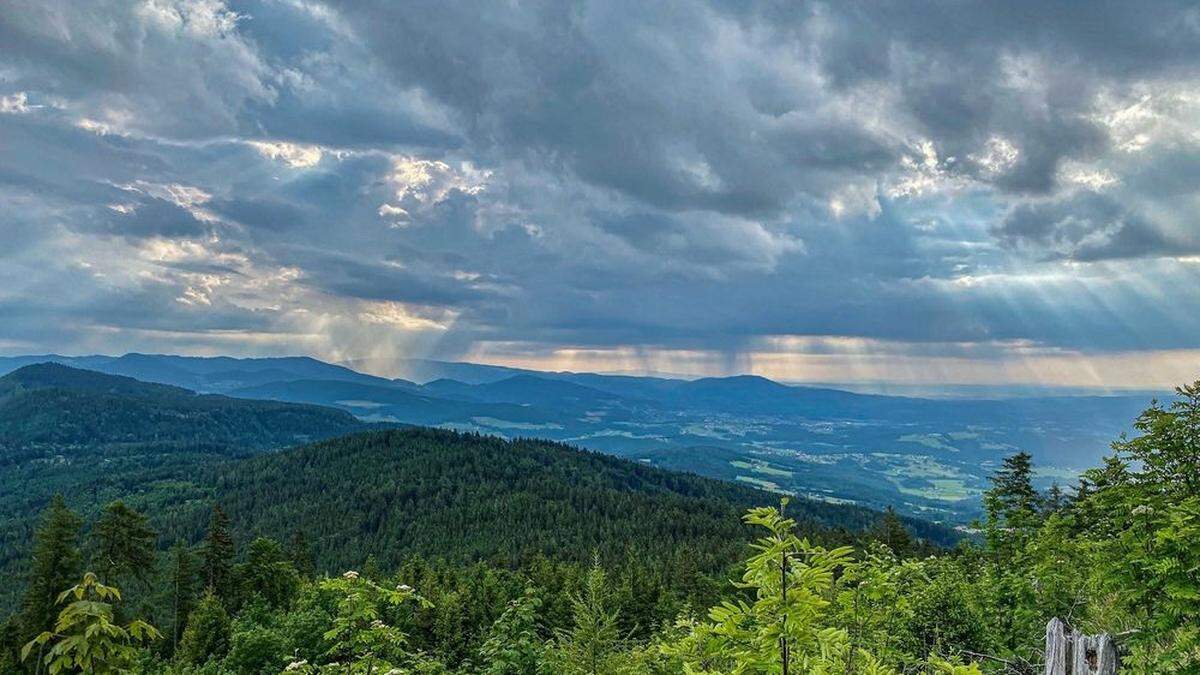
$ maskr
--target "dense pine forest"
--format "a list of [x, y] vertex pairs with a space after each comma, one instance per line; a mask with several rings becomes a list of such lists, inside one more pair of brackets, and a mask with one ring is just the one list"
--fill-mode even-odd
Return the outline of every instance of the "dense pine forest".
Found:
[[1151, 407], [1136, 420], [1137, 435], [1115, 441], [1112, 454], [1070, 490], [1036, 491], [1030, 455], [1013, 454], [993, 476], [979, 539], [940, 549], [895, 514], [879, 514], [865, 528], [804, 502], [762, 503], [763, 493], [571, 450], [563, 446], [415, 429], [364, 433], [200, 469], [191, 491], [173, 499], [170, 485], [136, 491], [82, 517], [69, 505], [78, 495], [56, 496], [42, 512], [15, 609], [3, 626], [2, 672], [288, 673], [1035, 673], [1041, 671], [1043, 631], [1052, 616], [1082, 630], [1116, 635], [1129, 672], [1200, 673], [1200, 388], [1199, 384], [1179, 389], [1176, 401]]

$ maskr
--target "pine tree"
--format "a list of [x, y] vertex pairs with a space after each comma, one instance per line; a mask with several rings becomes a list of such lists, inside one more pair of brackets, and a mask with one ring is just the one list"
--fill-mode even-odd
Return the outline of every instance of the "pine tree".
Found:
[[314, 576], [315, 572], [314, 555], [302, 529], [298, 529], [294, 531], [289, 547], [288, 555], [298, 573], [305, 578], [310, 578]]
[[912, 552], [913, 546], [912, 537], [894, 508], [889, 506], [882, 517], [875, 524], [870, 531], [869, 536], [885, 545], [898, 556], [904, 556]]
[[82, 571], [82, 555], [78, 547], [78, 541], [81, 521], [66, 505], [61, 495], [55, 495], [43, 516], [42, 523], [35, 535], [35, 546], [29, 579], [22, 605], [21, 629], [27, 639], [52, 628], [57, 614], [56, 601], [59, 594], [77, 581]]
[[188, 618], [196, 603], [196, 572], [192, 553], [182, 541], [177, 541], [170, 551], [169, 557], [171, 612], [172, 619], [171, 636], [172, 651], [176, 651]]
[[231, 598], [232, 588], [232, 563], [235, 553], [233, 540], [228, 530], [230, 520], [219, 505], [214, 505], [202, 553], [203, 562], [202, 571], [205, 584], [217, 597], [227, 600]]
[[623, 646], [619, 626], [619, 612], [611, 606], [606, 573], [595, 561], [590, 571], [586, 574], [581, 592], [572, 596], [573, 628], [560, 631], [556, 635], [557, 647], [555, 655], [560, 672], [582, 675], [599, 675], [616, 670], [616, 661]]
[[1054, 483], [1048, 491], [1045, 497], [1043, 505], [1043, 510], [1047, 515], [1059, 512], [1068, 506], [1070, 501], [1067, 495], [1057, 483]]
[[995, 550], [1005, 549], [1008, 544], [1026, 540], [1040, 523], [1041, 499], [1031, 482], [1033, 473], [1031, 455], [1025, 451], [1006, 458], [1001, 468], [992, 476], [992, 487], [984, 493], [983, 501], [987, 515], [986, 530], [989, 545]]
[[257, 595], [271, 607], [283, 607], [288, 605], [299, 587], [299, 576], [290, 560], [286, 556], [278, 542], [271, 539], [259, 537], [255, 539], [247, 548], [246, 561], [238, 566], [237, 578], [241, 588], [240, 598], [246, 599]]
[[106, 506], [95, 527], [94, 536], [97, 540], [98, 565], [102, 573], [102, 582], [109, 583], [127, 575], [143, 582], [154, 566], [156, 533], [149, 527], [145, 516], [118, 500]]

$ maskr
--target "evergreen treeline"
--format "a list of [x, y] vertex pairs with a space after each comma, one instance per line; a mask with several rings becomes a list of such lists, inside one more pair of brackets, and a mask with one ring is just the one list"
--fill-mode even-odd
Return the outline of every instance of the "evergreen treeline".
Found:
[[[1138, 436], [1114, 442], [1112, 455], [1069, 490], [1036, 491], [1031, 458], [1022, 452], [1005, 460], [986, 496], [981, 541], [938, 553], [922, 548], [894, 512], [882, 515], [867, 537], [839, 543], [828, 529], [807, 537], [787, 505], [748, 507], [740, 522], [757, 536], [728, 576], [678, 567], [667, 546], [630, 547], [624, 556], [603, 550], [510, 556], [511, 543], [467, 552], [495, 560], [469, 563], [455, 555], [410, 557], [393, 564], [370, 553], [344, 570], [321, 570], [313, 542], [334, 535], [298, 520], [291, 539], [245, 536], [234, 523], [258, 510], [272, 523], [269, 495], [205, 509], [202, 537], [157, 552], [151, 519], [122, 501], [110, 503], [87, 529], [62, 498], [53, 500], [42, 517], [21, 606], [3, 625], [0, 672], [188, 673], [695, 673], [811, 673], [819, 675], [1039, 673], [1044, 625], [1054, 616], [1087, 633], [1106, 632], [1117, 638], [1127, 671], [1137, 673], [1200, 673], [1200, 382], [1180, 389], [1178, 401], [1146, 410], [1136, 422]], [[521, 448], [513, 443], [427, 431], [373, 433], [310, 446], [294, 453], [294, 494], [281, 481], [268, 483], [282, 505], [305, 493], [322, 502], [319, 472], [336, 467], [348, 473], [336, 486], [348, 508], [373, 504], [382, 458], [455, 441]], [[593, 493], [578, 505], [608, 510], [604, 495], [636, 484], [640, 493], [681, 493], [665, 484], [671, 474], [607, 473], [597, 464], [597, 473], [553, 481]], [[441, 521], [445, 539], [497, 532], [505, 518], [470, 509], [460, 519]], [[546, 468], [556, 476], [554, 445], [534, 444], [508, 463]], [[449, 449], [406, 458], [433, 464], [414, 483], [434, 482], [430, 498], [443, 494], [436, 457]], [[714, 524], [673, 540], [680, 545], [734, 535]], [[744, 507], [714, 485], [696, 484], [696, 499]], [[624, 521], [613, 530], [661, 536], [656, 524]], [[216, 472], [235, 495], [242, 477]], [[407, 512], [378, 506], [378, 517], [394, 520]], [[533, 518], [516, 517], [509, 529], [537, 527]], [[339, 455], [365, 467], [361, 472], [333, 462]], [[484, 518], [489, 527], [474, 529], [465, 518]], [[591, 538], [574, 534], [565, 540], [585, 545]], [[271, 457], [248, 462], [267, 471]], [[473, 493], [449, 487], [443, 496]], [[552, 527], [568, 522], [548, 514]]]
[[[211, 492], [192, 483], [201, 468], [232, 458], [369, 428], [346, 412], [315, 406], [198, 395], [184, 389], [47, 363], [27, 366], [0, 378], [0, 577], [17, 578], [27, 556], [37, 513], [54, 493], [64, 494], [71, 505], [90, 517], [111, 500], [152, 489], [172, 503], [189, 499], [209, 499]], [[0, 589], [0, 607], [10, 606], [19, 590], [16, 583]], [[156, 506], [146, 511], [159, 514], [164, 510]]]
[[[551, 442], [416, 428], [349, 435], [284, 452], [261, 456], [215, 468], [208, 479], [229, 516], [249, 536], [269, 536], [283, 540], [301, 524], [308, 537], [319, 571], [332, 572], [372, 557], [390, 569], [411, 553], [457, 561], [484, 560], [507, 566], [519, 565], [540, 554], [582, 562], [598, 554], [605, 563], [635, 557], [658, 561], [675, 560], [694, 569], [714, 571], [738, 559], [751, 532], [737, 519], [747, 508], [775, 500], [770, 494], [738, 485], [659, 469]], [[850, 506], [804, 501], [796, 506], [806, 533], [823, 540], [846, 540], [878, 518], [876, 513]], [[179, 535], [193, 540], [203, 531], [203, 514], [193, 512], [188, 518], [181, 512]], [[949, 538], [947, 530], [927, 526], [926, 532]]]

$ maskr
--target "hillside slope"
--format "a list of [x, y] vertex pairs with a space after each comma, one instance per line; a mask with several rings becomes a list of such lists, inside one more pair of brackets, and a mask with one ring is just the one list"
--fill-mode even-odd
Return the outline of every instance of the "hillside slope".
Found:
[[0, 447], [95, 445], [109, 443], [215, 443], [251, 448], [278, 447], [324, 438], [363, 428], [363, 424], [345, 411], [305, 404], [245, 400], [213, 395], [199, 395], [179, 387], [141, 382], [127, 377], [107, 375], [51, 363], [29, 365], [0, 378]]
[[[660, 469], [551, 442], [515, 440], [423, 428], [412, 428], [356, 434], [217, 466], [196, 479], [194, 485], [220, 502], [243, 537], [263, 535], [285, 540], [302, 527], [323, 569], [332, 570], [360, 564], [370, 555], [386, 568], [411, 555], [517, 564], [539, 555], [587, 561], [594, 553], [613, 560], [635, 549], [640, 557], [691, 559], [699, 569], [718, 570], [742, 554], [748, 538], [739, 516], [750, 506], [778, 503], [778, 496], [743, 486]], [[790, 509], [816, 537], [833, 529], [862, 530], [874, 523], [880, 514], [861, 508], [800, 500]], [[193, 504], [174, 510], [169, 519], [185, 528], [176, 534], [198, 539], [207, 521], [207, 505]], [[919, 534], [946, 543], [954, 536], [947, 530], [912, 520], [909, 525]], [[146, 503], [149, 513], [162, 512], [153, 490], [131, 500]]]
[[[176, 501], [207, 497], [205, 492], [194, 493], [189, 480], [205, 467], [234, 458], [374, 427], [343, 411], [313, 405], [237, 399], [212, 395], [201, 395], [176, 387], [151, 383], [48, 363], [28, 365], [0, 378], [0, 576], [7, 578], [18, 572], [29, 547], [37, 513], [54, 493], [61, 493], [86, 515], [95, 512], [102, 504], [134, 491], [156, 490]], [[16, 590], [0, 591], [0, 603]]]

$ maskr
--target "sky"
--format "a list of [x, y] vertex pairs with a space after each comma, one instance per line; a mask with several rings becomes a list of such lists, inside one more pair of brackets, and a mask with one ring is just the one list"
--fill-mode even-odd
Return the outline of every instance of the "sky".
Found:
[[1200, 8], [1194, 2], [744, 1], [739, 2], [268, 0], [6, 0], [0, 20], [0, 353], [306, 354], [387, 374], [401, 358], [428, 357], [557, 369], [714, 375], [749, 372], [791, 381], [1160, 387], [1200, 378]]

